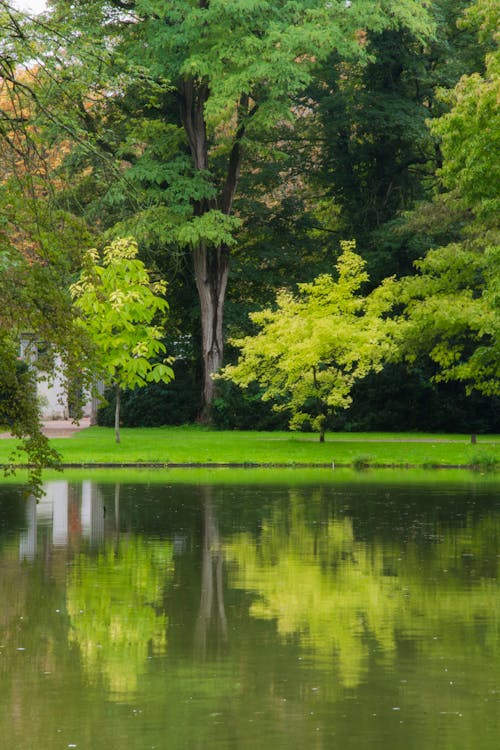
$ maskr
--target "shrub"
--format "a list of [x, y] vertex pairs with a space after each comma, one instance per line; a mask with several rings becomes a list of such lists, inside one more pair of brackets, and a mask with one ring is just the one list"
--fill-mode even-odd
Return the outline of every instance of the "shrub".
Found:
[[[200, 386], [192, 372], [183, 361], [178, 361], [173, 366], [175, 377], [170, 383], [152, 383], [140, 388], [124, 390], [121, 397], [121, 425], [127, 427], [146, 427], [168, 425], [178, 425], [194, 422], [198, 414]], [[111, 389], [105, 393], [105, 402], [98, 412], [98, 424], [104, 426], [114, 426], [115, 400], [114, 391]]]
[[261, 430], [287, 430], [289, 418], [287, 414], [277, 412], [273, 410], [271, 401], [262, 401], [262, 391], [256, 383], [250, 384], [248, 388], [243, 389], [231, 382], [222, 380], [217, 382], [217, 394], [212, 407], [212, 414], [214, 425], [220, 429]]

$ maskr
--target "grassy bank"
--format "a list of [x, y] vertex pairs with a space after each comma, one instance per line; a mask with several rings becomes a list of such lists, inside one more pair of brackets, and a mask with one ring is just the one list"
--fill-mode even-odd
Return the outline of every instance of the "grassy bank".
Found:
[[[324, 444], [319, 443], [317, 436], [303, 433], [214, 431], [198, 427], [183, 427], [122, 429], [122, 443], [115, 444], [113, 429], [94, 427], [76, 433], [70, 438], [55, 438], [52, 442], [61, 455], [64, 465], [80, 466], [152, 464], [167, 465], [185, 464], [196, 465], [232, 464], [237, 465], [271, 465], [288, 466], [301, 465], [324, 466], [378, 466], [411, 467], [476, 466], [483, 469], [492, 469], [500, 466], [500, 436], [482, 436], [474, 446], [467, 435], [434, 435], [410, 433], [329, 433]], [[9, 439], [0, 441], [0, 464], [6, 464], [17, 441]]]

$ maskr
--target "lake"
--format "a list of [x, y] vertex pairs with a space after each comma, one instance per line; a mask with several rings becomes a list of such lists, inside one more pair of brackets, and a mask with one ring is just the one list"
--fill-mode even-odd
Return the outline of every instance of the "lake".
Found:
[[0, 483], [0, 746], [17, 750], [106, 750], [249, 749], [253, 750], [375, 748], [387, 750], [498, 750], [500, 733], [500, 478], [472, 474], [310, 471], [188, 472], [176, 471], [71, 474], [45, 484], [46, 496], [37, 504], [19, 484]]

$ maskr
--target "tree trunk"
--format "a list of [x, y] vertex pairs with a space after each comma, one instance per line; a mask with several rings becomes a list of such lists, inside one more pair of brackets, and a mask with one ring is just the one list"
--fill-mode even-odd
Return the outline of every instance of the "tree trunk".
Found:
[[[202, 240], [193, 250], [194, 273], [200, 301], [201, 321], [203, 376], [202, 403], [200, 421], [210, 421], [212, 404], [215, 392], [215, 384], [212, 377], [223, 364], [223, 316], [229, 266], [229, 249], [226, 245], [210, 246]], [[209, 173], [207, 130], [205, 115], [205, 105], [210, 95], [209, 82], [205, 79], [184, 78], [179, 86], [181, 120], [187, 137], [195, 169]], [[249, 96], [243, 93], [237, 107], [238, 125], [231, 150], [229, 154], [224, 182], [220, 187], [218, 198], [202, 199], [194, 206], [195, 215], [202, 216], [210, 210], [219, 210], [227, 216], [231, 214], [242, 161], [242, 142], [249, 113]], [[206, 0], [199, 0], [200, 7], [205, 7]]]
[[120, 396], [121, 390], [120, 392], [120, 387], [117, 383], [115, 386], [115, 439], [117, 444], [121, 443], [120, 442]]
[[210, 413], [215, 391], [215, 384], [212, 376], [221, 368], [223, 360], [223, 317], [229, 265], [229, 252], [226, 247], [210, 248], [202, 245], [194, 249], [194, 268], [196, 283], [200, 301], [202, 342], [203, 376], [202, 407], [200, 419], [205, 422], [210, 420]]

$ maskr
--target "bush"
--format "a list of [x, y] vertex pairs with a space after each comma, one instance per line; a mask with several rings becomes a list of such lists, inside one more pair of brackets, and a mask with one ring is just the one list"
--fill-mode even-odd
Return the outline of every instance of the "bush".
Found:
[[262, 392], [257, 384], [251, 384], [248, 388], [244, 389], [228, 381], [217, 381], [217, 394], [212, 407], [212, 416], [214, 425], [220, 429], [261, 430], [287, 430], [289, 418], [287, 414], [277, 412], [273, 410], [271, 402], [262, 400]]
[[415, 431], [486, 434], [500, 432], [500, 399], [475, 393], [467, 396], [463, 385], [456, 383], [436, 383], [431, 380], [433, 372], [416, 369], [409, 371], [401, 364], [387, 365], [381, 373], [369, 375], [354, 387], [352, 392], [353, 402], [350, 408], [336, 415], [335, 429], [349, 431]]
[[[200, 386], [192, 372], [184, 361], [174, 362], [175, 379], [167, 384], [163, 383], [151, 383], [141, 388], [129, 389], [124, 390], [121, 397], [120, 422], [123, 427], [146, 427], [168, 425], [178, 425], [194, 422], [197, 416], [200, 406], [199, 402]], [[102, 426], [113, 426], [115, 415], [115, 398], [113, 389], [109, 389], [105, 394], [105, 404], [98, 410], [98, 424]]]
[[[466, 396], [464, 387], [456, 383], [434, 383], [431, 379], [432, 373], [415, 369], [409, 372], [401, 365], [388, 365], [381, 373], [369, 376], [353, 388], [353, 403], [349, 409], [337, 412], [328, 422], [327, 430], [344, 431], [404, 431], [450, 432], [486, 434], [500, 432], [500, 399], [476, 394]], [[167, 384], [151, 384], [140, 389], [125, 391], [122, 396], [122, 426], [146, 426], [177, 425], [195, 422], [199, 414], [201, 385], [199, 377], [187, 360], [180, 360], [174, 364], [175, 379]], [[212, 411], [213, 425], [219, 429], [264, 430], [288, 430], [288, 413], [274, 412], [270, 401], [262, 401], [262, 392], [257, 384], [251, 384], [246, 390], [228, 381], [217, 381], [217, 392]], [[99, 410], [98, 423], [105, 426], [114, 425], [114, 395], [111, 391], [105, 395], [109, 401]], [[301, 431], [308, 431], [308, 424], [304, 423]]]

